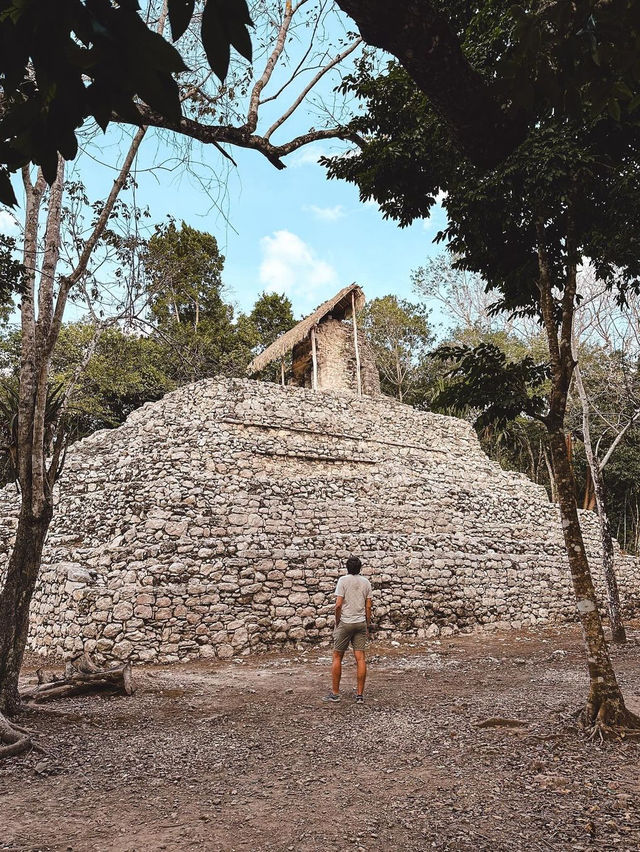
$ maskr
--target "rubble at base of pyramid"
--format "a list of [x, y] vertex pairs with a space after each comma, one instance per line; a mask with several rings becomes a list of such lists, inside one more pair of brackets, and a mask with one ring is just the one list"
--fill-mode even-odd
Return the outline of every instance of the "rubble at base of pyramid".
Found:
[[[335, 583], [349, 554], [359, 555], [374, 588], [374, 618], [382, 635], [428, 637], [487, 627], [525, 627], [574, 619], [575, 607], [557, 511], [542, 489], [523, 476], [501, 470], [482, 451], [471, 427], [464, 421], [418, 411], [383, 397], [359, 397], [353, 393], [321, 392], [244, 380], [209, 380], [183, 388], [135, 412], [121, 428], [97, 433], [72, 447], [63, 476], [32, 611], [29, 647], [38, 652], [70, 656], [86, 649], [97, 657], [166, 662], [199, 657], [228, 656], [331, 638]], [[640, 569], [637, 561], [616, 550], [616, 564], [625, 614], [640, 615]], [[601, 597], [597, 519], [593, 513], [582, 513], [582, 524]], [[15, 491], [6, 488], [0, 499], [5, 520], [15, 511]], [[3, 523], [0, 539], [5, 560], [11, 543], [10, 521]]]

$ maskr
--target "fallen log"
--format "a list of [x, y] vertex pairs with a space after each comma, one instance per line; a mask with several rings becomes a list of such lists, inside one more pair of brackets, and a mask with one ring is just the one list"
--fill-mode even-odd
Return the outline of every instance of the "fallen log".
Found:
[[[96, 692], [131, 695], [134, 689], [130, 664], [123, 664], [100, 670], [87, 654], [66, 664], [64, 676], [42, 670], [37, 670], [38, 684], [22, 692], [20, 696], [23, 701], [37, 704], [57, 698], [61, 698]], [[31, 749], [44, 753], [43, 749], [32, 739], [32, 732], [10, 721], [0, 712], [0, 759], [18, 755]]]
[[128, 663], [100, 670], [86, 654], [84, 656], [67, 664], [64, 675], [58, 676], [38, 669], [38, 684], [21, 692], [22, 701], [40, 703], [55, 699], [97, 692], [131, 695], [134, 690], [131, 667]]

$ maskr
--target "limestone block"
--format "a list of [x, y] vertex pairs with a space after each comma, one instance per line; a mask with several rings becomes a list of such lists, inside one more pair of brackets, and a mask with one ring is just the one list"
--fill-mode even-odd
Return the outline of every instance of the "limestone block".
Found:
[[145, 605], [137, 605], [134, 610], [134, 614], [138, 617], [145, 620], [152, 619], [153, 615], [153, 610], [151, 606]]
[[188, 522], [186, 521], [177, 522], [173, 521], [168, 521], [164, 526], [164, 533], [169, 536], [178, 537], [185, 535], [188, 529]]
[[248, 638], [247, 628], [243, 627], [237, 630], [236, 630], [231, 641], [232, 647], [242, 647], [247, 644]]
[[116, 605], [113, 609], [113, 618], [117, 620], [122, 621], [126, 620], [133, 615], [133, 608], [132, 604], [128, 601], [122, 601]]
[[[71, 563], [67, 569], [67, 579], [74, 583], [90, 584], [94, 582], [97, 576], [96, 571], [91, 571], [77, 564]], [[64, 566], [60, 566], [61, 569]]]

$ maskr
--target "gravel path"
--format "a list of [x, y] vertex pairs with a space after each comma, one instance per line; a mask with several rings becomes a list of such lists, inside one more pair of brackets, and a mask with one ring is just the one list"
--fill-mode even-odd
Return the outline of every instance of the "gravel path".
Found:
[[[76, 698], [23, 714], [20, 721], [38, 730], [48, 756], [33, 754], [0, 764], [0, 850], [118, 850], [245, 850], [301, 852], [320, 850], [527, 850], [640, 849], [640, 745], [629, 743], [597, 745], [586, 743], [571, 717], [586, 695], [587, 679], [578, 628], [470, 636], [419, 644], [372, 643], [366, 704], [357, 707], [350, 696], [356, 673], [351, 659], [345, 665], [342, 703], [328, 706], [319, 700], [328, 687], [329, 651], [325, 649], [242, 659], [238, 661], [137, 669], [137, 692], [132, 698]], [[613, 652], [629, 705], [640, 712], [640, 628], [638, 623], [626, 648]], [[493, 716], [521, 720], [526, 726], [476, 727]]]

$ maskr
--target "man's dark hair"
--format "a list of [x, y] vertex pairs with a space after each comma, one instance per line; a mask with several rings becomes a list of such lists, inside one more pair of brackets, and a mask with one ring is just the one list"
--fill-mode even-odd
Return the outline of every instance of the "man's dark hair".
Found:
[[357, 557], [351, 557], [348, 558], [346, 562], [346, 566], [348, 573], [354, 575], [359, 573], [361, 569], [362, 565], [361, 560]]

